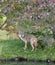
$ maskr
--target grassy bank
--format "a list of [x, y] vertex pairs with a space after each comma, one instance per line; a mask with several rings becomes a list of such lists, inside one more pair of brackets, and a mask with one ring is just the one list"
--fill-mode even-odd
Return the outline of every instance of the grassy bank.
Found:
[[50, 46], [52, 47], [48, 46], [47, 46], [43, 49], [39, 48], [34, 51], [31, 51], [31, 47], [28, 43], [28, 47], [27, 50], [23, 50], [24, 44], [21, 40], [2, 40], [4, 41], [0, 41], [0, 59], [3, 58], [1, 59], [6, 58], [18, 57], [22, 57], [30, 59], [36, 58], [34, 59], [40, 59], [44, 60], [48, 58], [49, 59], [50, 59], [54, 60], [55, 58], [55, 46]]

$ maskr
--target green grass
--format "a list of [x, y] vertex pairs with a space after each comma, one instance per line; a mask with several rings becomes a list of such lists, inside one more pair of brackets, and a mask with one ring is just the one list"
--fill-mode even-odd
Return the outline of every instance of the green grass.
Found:
[[31, 51], [31, 47], [28, 43], [28, 47], [25, 51], [23, 48], [24, 46], [24, 42], [19, 39], [20, 40], [6, 40], [0, 41], [0, 59], [3, 58], [7, 58], [18, 57], [22, 57], [30, 59], [36, 58], [34, 59], [42, 59], [43, 60], [48, 58], [53, 59], [55, 59], [55, 47], [53, 45], [52, 47], [50, 46], [45, 47], [44, 49], [39, 48], [35, 49], [37, 50]]

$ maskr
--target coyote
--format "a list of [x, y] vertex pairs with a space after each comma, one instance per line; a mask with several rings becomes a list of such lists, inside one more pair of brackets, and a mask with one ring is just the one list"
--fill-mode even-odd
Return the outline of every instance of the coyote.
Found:
[[37, 39], [34, 35], [23, 33], [25, 32], [20, 32], [19, 31], [18, 36], [21, 40], [25, 42], [24, 51], [27, 47], [27, 43], [30, 42], [32, 48], [32, 52], [36, 46], [37, 48], [38, 43], [37, 45]]

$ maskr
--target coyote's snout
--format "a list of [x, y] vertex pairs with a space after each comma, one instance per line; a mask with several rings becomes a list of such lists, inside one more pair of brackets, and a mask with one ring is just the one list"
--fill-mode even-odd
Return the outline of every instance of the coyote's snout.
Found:
[[21, 32], [18, 33], [19, 38], [25, 42], [24, 50], [25, 49], [27, 48], [27, 43], [30, 42], [32, 48], [32, 52], [36, 46], [37, 48], [37, 39], [34, 35], [28, 34]]

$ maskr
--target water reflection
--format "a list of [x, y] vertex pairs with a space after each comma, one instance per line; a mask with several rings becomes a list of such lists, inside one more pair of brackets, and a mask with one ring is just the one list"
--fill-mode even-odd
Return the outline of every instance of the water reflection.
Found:
[[8, 62], [4, 63], [0, 63], [0, 65], [55, 65], [54, 63], [44, 63], [32, 62], [13, 62], [9, 63], [11, 62]]

